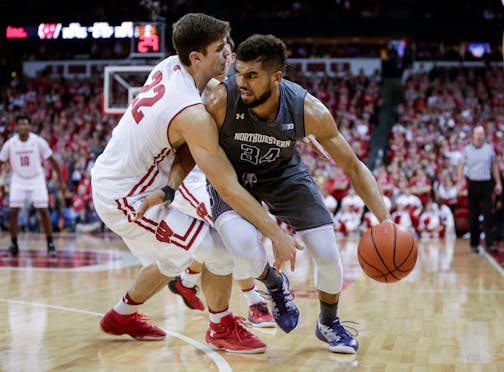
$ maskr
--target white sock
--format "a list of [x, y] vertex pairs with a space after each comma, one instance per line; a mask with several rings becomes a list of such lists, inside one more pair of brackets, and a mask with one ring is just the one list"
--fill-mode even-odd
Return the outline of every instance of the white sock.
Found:
[[186, 269], [185, 271], [181, 273], [180, 277], [182, 285], [187, 288], [192, 288], [196, 286], [201, 273], [197, 272], [193, 272], [189, 269]]
[[135, 303], [135, 302], [131, 300], [128, 293], [126, 293], [124, 297], [115, 305], [113, 309], [118, 313], [124, 315], [132, 314], [136, 312], [137, 312], [138, 308], [140, 307], [141, 303]]
[[224, 311], [219, 313], [211, 313], [210, 311], [209, 315], [210, 321], [213, 323], [220, 323], [221, 319], [226, 316], [230, 314], [230, 312], [229, 308]]
[[256, 290], [255, 286], [249, 290], [242, 290], [242, 292], [249, 306], [255, 305], [255, 304], [264, 302], [263, 298], [260, 295]]

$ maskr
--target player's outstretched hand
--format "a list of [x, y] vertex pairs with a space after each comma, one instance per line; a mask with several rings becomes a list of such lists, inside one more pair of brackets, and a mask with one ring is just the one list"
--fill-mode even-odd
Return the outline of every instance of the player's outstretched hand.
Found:
[[156, 190], [144, 199], [136, 215], [135, 220], [136, 221], [140, 220], [144, 215], [147, 210], [153, 206], [165, 203], [168, 205], [171, 201], [167, 201], [167, 202], [164, 201], [165, 193], [163, 190], [159, 189], [160, 190]]
[[273, 266], [276, 268], [277, 272], [280, 272], [282, 263], [286, 261], [290, 261], [291, 272], [295, 270], [296, 256], [296, 251], [304, 249], [302, 245], [293, 237], [282, 232], [277, 239], [273, 240], [272, 241], [273, 250], [274, 254], [274, 262]]

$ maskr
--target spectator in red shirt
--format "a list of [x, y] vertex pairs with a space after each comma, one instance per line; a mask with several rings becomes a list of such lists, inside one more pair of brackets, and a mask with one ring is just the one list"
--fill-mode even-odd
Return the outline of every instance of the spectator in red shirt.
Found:
[[387, 197], [392, 197], [393, 189], [394, 187], [392, 177], [387, 171], [385, 164], [381, 164], [378, 168], [375, 174], [375, 179], [376, 177], [377, 182], [381, 189], [384, 195], [389, 196]]
[[350, 185], [350, 181], [347, 175], [343, 171], [340, 167], [334, 167], [334, 170], [332, 178], [326, 182], [326, 187], [328, 187], [330, 191], [332, 196], [338, 201], [338, 205], [340, 205], [341, 201], [348, 193], [348, 189]]
[[411, 190], [412, 194], [417, 195], [420, 199], [423, 205], [427, 204], [431, 200], [432, 188], [432, 182], [427, 175], [423, 168], [418, 168], [415, 175], [411, 181]]

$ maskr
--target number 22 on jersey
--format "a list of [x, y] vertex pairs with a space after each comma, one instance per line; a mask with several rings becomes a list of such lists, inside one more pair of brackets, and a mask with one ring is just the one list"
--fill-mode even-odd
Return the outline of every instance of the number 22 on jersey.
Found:
[[[141, 108], [146, 107], [151, 107], [163, 97], [165, 93], [165, 85], [160, 84], [162, 80], [163, 76], [161, 71], [156, 71], [153, 75], [153, 79], [151, 83], [142, 87], [139, 94], [132, 102], [132, 116], [138, 125], [143, 118], [144, 114], [141, 110]], [[154, 95], [147, 97], [139, 97], [144, 93], [153, 91]]]

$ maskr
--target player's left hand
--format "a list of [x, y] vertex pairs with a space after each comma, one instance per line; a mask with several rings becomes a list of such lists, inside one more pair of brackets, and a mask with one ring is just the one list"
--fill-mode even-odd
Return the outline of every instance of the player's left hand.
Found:
[[153, 192], [143, 200], [141, 206], [137, 212], [136, 216], [134, 220], [137, 221], [141, 219], [144, 215], [147, 210], [153, 206], [165, 203], [167, 207], [171, 202], [172, 201], [164, 201], [165, 193], [163, 190], [160, 189]]
[[289, 235], [284, 232], [278, 235], [279, 239], [272, 240], [272, 244], [274, 256], [274, 263], [273, 265], [277, 271], [277, 272], [281, 272], [281, 267], [283, 262], [287, 261], [291, 262], [290, 263], [291, 272], [295, 270], [296, 258], [296, 251], [305, 249], [293, 236]]

